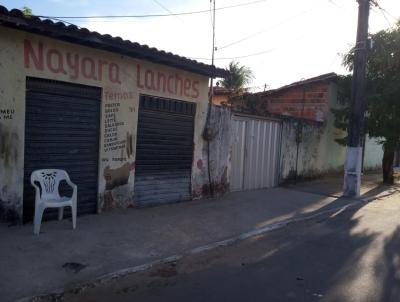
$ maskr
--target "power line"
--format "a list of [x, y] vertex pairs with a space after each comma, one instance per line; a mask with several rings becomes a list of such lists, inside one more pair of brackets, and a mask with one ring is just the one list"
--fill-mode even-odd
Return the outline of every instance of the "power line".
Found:
[[81, 28], [75, 24], [58, 18], [50, 18], [53, 20], [64, 23], [70, 25], [75, 26], [79, 28]]
[[345, 8], [341, 5], [339, 5], [336, 1], [332, 0], [328, 0], [330, 4], [331, 4], [339, 9], [340, 9], [346, 13], [346, 14], [351, 16], [352, 17], [353, 17], [353, 13], [349, 11], [349, 10]]
[[174, 13], [161, 3], [160, 2], [156, 0], [151, 0], [155, 3], [170, 14], [174, 14]]
[[384, 11], [383, 12], [380, 8], [378, 13], [374, 8], [370, 8], [373, 9], [371, 10], [378, 14], [380, 12], [386, 21], [389, 27], [392, 27], [392, 24], [385, 14]]
[[[374, 6], [378, 8], [380, 12], [388, 24], [390, 28], [394, 26], [387, 16], [389, 16], [393, 18], [396, 22], [400, 20], [399, 19], [390, 14], [390, 13], [379, 4], [375, 1], [371, 0], [371, 2]], [[375, 12], [376, 12], [374, 8], [371, 9]]]
[[[250, 57], [257, 56], [275, 51], [283, 48], [287, 45], [285, 42], [284, 44], [277, 47], [272, 48], [254, 53], [244, 55], [228, 57], [218, 57], [213, 60], [232, 60]], [[307, 36], [303, 34], [294, 38], [287, 42], [293, 43], [294, 41], [298, 41], [303, 39]], [[188, 57], [189, 59], [198, 60], [206, 60], [210, 61], [211, 59], [208, 57]]]
[[[119, 18], [136, 18], [159, 17], [167, 17], [176, 16], [189, 15], [205, 13], [209, 13], [210, 9], [205, 10], [193, 11], [176, 13], [160, 14], [156, 14], [134, 15], [106, 15], [100, 16], [102, 15], [92, 16], [50, 16], [36, 15], [36, 17], [54, 19], [96, 19]], [[258, 0], [255, 1], [233, 5], [223, 7], [215, 8], [216, 11], [234, 8], [240, 7], [247, 6], [260, 3], [270, 1], [268, 0]]]
[[218, 50], [224, 49], [229, 47], [240, 43], [255, 37], [259, 35], [270, 31], [288, 22], [292, 21], [297, 18], [305, 14], [306, 14], [320, 6], [319, 4], [318, 6], [314, 6], [307, 10], [301, 12], [278, 23], [273, 26], [263, 30], [254, 33], [232, 42], [224, 45], [218, 48]]
[[[157, 0], [151, 0], [155, 3], [160, 7], [166, 11], [171, 14], [174, 14], [174, 12], [173, 12], [167, 8], [167, 7]], [[184, 21], [178, 16], [174, 16], [178, 19], [182, 22]]]
[[[232, 57], [220, 57], [213, 59], [216, 60], [231, 60], [250, 57], [256, 56], [267, 53], [271, 52], [277, 49], [278, 48], [272, 48], [270, 49], [255, 53], [244, 55]], [[204, 57], [189, 57], [190, 59], [197, 60], [211, 60], [210, 58]]]
[[[389, 12], [385, 9], [375, 0], [371, 0], [371, 3], [375, 6], [379, 8], [382, 12], [383, 13], [387, 14], [389, 16], [395, 20], [395, 21], [399, 21], [400, 18], [398, 17], [396, 17]], [[385, 17], [386, 19], [386, 16]]]

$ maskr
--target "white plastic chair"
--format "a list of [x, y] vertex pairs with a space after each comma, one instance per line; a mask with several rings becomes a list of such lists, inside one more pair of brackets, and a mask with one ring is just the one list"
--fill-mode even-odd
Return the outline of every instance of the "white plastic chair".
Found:
[[[72, 217], [73, 229], [77, 228], [76, 227], [77, 203], [77, 187], [70, 179], [66, 171], [58, 169], [44, 169], [33, 171], [31, 175], [31, 183], [35, 189], [35, 203], [34, 226], [34, 234], [39, 235], [43, 213], [46, 208], [59, 208], [58, 217], [59, 221], [63, 219], [63, 211], [65, 206], [70, 206], [72, 211]], [[59, 194], [59, 185], [62, 180], [66, 181], [68, 185], [72, 187], [73, 191], [72, 197], [61, 197]], [[40, 185], [40, 189], [36, 183], [37, 181]]]

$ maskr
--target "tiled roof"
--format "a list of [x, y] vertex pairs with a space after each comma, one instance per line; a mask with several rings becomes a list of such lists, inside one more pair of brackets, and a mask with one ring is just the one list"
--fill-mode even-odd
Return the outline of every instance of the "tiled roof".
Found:
[[215, 95], [228, 95], [233, 94], [233, 90], [225, 88], [225, 87], [218, 86], [214, 86], [213, 89], [214, 96]]
[[120, 37], [113, 37], [107, 34], [103, 35], [97, 32], [91, 31], [85, 28], [80, 28], [74, 25], [67, 25], [61, 22], [54, 22], [48, 19], [43, 19], [33, 16], [26, 17], [20, 10], [15, 9], [9, 10], [0, 4], [0, 26], [4, 26], [57, 39], [98, 49], [105, 50], [140, 59], [147, 60], [155, 63], [162, 64], [211, 77], [223, 77], [227, 75], [228, 71], [224, 69], [198, 62], [187, 58], [134, 42], [128, 40], [124, 40]]
[[335, 73], [326, 73], [328, 74], [319, 75], [319, 76], [295, 82], [292, 83], [281, 87], [276, 89], [266, 90], [268, 91], [262, 92], [257, 93], [255, 94], [263, 95], [267, 95], [282, 91], [288, 89], [297, 87], [305, 85], [313, 84], [321, 82], [330, 81], [335, 81], [338, 77], [339, 76]]

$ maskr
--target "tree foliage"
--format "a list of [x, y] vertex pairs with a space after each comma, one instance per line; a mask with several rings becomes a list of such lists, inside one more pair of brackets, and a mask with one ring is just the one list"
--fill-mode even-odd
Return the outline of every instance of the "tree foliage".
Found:
[[[395, 151], [400, 147], [400, 22], [394, 28], [381, 31], [371, 36], [373, 43], [373, 48], [369, 51], [367, 63], [367, 92], [366, 99], [365, 132], [371, 137], [378, 139], [378, 142], [382, 144], [384, 149], [383, 168], [384, 182], [393, 183], [393, 162]], [[341, 129], [347, 130], [348, 123], [351, 88], [351, 76], [344, 76], [339, 81], [339, 89], [342, 101], [344, 105], [343, 109], [332, 110], [335, 116], [335, 126]], [[351, 72], [353, 69], [354, 47], [344, 57], [344, 64]], [[340, 143], [344, 143], [343, 139]]]
[[21, 10], [24, 15], [27, 16], [32, 16], [32, 9], [26, 6], [23, 6]]
[[[349, 121], [348, 119], [350, 111], [351, 96], [352, 76], [348, 75], [344, 76], [338, 76], [337, 84], [338, 90], [338, 100], [342, 107], [338, 108], [332, 108], [331, 110], [335, 116], [334, 125], [337, 129], [347, 130]], [[336, 142], [344, 146], [347, 144], [348, 137], [346, 135], [345, 137], [336, 139]]]
[[241, 92], [245, 91], [246, 86], [250, 84], [254, 77], [252, 72], [250, 68], [245, 66], [240, 66], [239, 62], [231, 61], [228, 68], [230, 74], [226, 78], [221, 81], [222, 86], [235, 92]]

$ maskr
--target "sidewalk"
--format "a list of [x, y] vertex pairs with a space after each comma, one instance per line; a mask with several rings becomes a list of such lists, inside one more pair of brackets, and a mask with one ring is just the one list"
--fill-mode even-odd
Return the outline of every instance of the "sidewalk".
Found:
[[90, 215], [79, 217], [77, 223], [77, 229], [72, 232], [70, 220], [46, 222], [42, 224], [42, 232], [39, 237], [32, 234], [32, 225], [9, 227], [0, 224], [0, 289], [1, 301], [5, 302], [50, 291], [81, 282], [91, 280], [103, 275], [181, 253], [202, 246], [230, 238], [286, 220], [304, 218], [330, 209], [342, 207], [349, 204], [352, 200], [327, 196], [284, 188], [232, 193], [219, 200], [203, 200], [143, 209], [132, 209], [116, 210], [98, 215]]
[[[293, 189], [304, 192], [319, 194], [338, 198], [342, 196], [343, 184], [343, 174], [339, 174], [335, 175], [329, 175], [317, 180], [304, 182], [300, 182], [294, 185], [289, 185], [285, 186], [286, 188]], [[400, 190], [400, 184], [397, 182], [395, 186], [382, 185], [382, 175], [380, 171], [377, 172], [370, 172], [362, 175], [361, 194], [361, 199], [366, 200], [373, 198], [378, 198], [383, 195], [388, 194], [392, 194]]]

